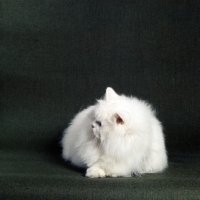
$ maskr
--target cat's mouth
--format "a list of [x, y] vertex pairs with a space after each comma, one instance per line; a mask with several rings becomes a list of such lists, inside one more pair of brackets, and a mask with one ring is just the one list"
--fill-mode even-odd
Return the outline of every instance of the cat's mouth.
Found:
[[101, 137], [99, 133], [96, 129], [94, 125], [93, 124], [91, 125], [93, 133], [95, 136], [97, 138], [101, 139]]

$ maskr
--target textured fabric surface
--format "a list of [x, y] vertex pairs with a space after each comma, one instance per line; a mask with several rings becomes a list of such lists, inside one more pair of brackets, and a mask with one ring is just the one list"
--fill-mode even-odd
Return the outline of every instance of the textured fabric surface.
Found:
[[1, 178], [0, 185], [1, 188], [0, 193], [2, 199], [73, 199], [106, 199], [110, 200], [121, 199], [183, 199], [200, 199], [199, 187], [200, 183], [200, 158], [198, 157], [194, 158], [194, 155], [183, 155], [175, 156], [170, 159], [176, 162], [172, 162], [169, 169], [163, 173], [159, 174], [148, 174], [141, 177], [121, 178], [113, 178], [91, 179], [83, 177], [84, 171], [75, 169], [61, 162], [51, 155], [35, 153], [19, 152], [1, 152], [1, 159], [0, 174]]
[[[44, 1], [36, 0], [1, 0], [1, 18], [0, 99], [1, 112], [0, 123], [0, 198], [7, 199], [131, 199], [200, 199], [199, 173], [200, 149], [200, 50], [199, 44], [200, 36], [200, 2], [196, 0], [192, 1], [164, 0], [147, 1], [141, 0], [104, 0], [100, 1], [76, 0], [48, 0]], [[78, 111], [95, 102], [95, 99], [102, 97], [107, 86], [111, 86], [119, 93], [136, 96], [152, 103], [157, 111], [158, 117], [163, 123], [170, 163], [169, 167], [163, 174], [152, 174], [137, 178], [97, 179], [88, 179], [83, 176], [84, 171], [77, 170], [63, 163], [59, 154], [60, 150], [58, 143], [62, 131]]]

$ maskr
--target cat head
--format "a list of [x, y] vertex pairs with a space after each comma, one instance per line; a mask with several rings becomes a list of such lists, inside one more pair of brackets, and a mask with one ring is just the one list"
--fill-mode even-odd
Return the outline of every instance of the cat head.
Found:
[[131, 118], [130, 111], [130, 107], [128, 102], [128, 98], [123, 95], [118, 95], [112, 88], [108, 87], [105, 94], [104, 99], [100, 100], [98, 100], [98, 102], [95, 108], [94, 118], [95, 118], [92, 124], [92, 127], [94, 135], [102, 140], [105, 140], [112, 137], [122, 136], [126, 134], [127, 134]]

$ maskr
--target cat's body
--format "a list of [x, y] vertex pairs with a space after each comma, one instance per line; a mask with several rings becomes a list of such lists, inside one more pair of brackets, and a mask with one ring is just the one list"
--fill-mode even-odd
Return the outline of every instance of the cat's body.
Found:
[[145, 173], [154, 173], [163, 171], [167, 166], [167, 158], [162, 127], [150, 105], [145, 102], [132, 97], [127, 97], [123, 95], [117, 95], [112, 88], [107, 88], [105, 98], [101, 100], [95, 105], [87, 108], [76, 115], [71, 124], [64, 132], [61, 143], [63, 148], [62, 155], [64, 159], [69, 161], [79, 167], [87, 168], [86, 176], [92, 178], [109, 176], [113, 177], [122, 176], [130, 176], [133, 174], [139, 175]]

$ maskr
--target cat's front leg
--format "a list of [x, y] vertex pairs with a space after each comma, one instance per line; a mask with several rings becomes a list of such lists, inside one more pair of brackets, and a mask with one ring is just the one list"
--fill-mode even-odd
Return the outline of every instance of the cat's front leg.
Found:
[[89, 168], [88, 168], [86, 172], [86, 177], [93, 178], [102, 178], [106, 176], [106, 174], [104, 170], [98, 167], [94, 166], [93, 166]]

